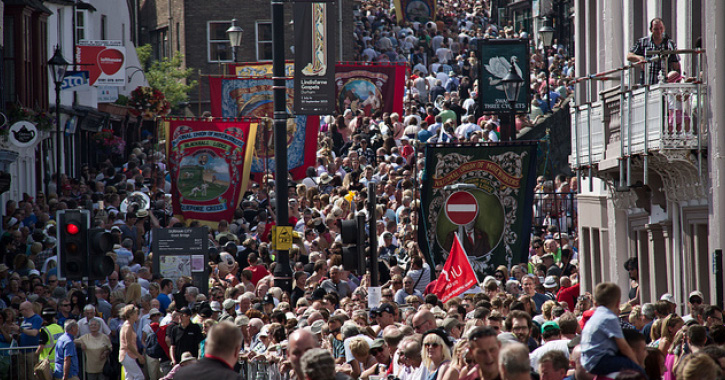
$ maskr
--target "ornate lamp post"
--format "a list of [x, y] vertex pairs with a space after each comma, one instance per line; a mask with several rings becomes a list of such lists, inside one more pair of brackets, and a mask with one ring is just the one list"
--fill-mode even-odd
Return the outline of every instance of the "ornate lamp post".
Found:
[[550, 99], [550, 73], [548, 61], [548, 50], [551, 48], [555, 31], [553, 27], [549, 25], [550, 21], [547, 17], [546, 19], [545, 17], [544, 24], [538, 31], [539, 38], [541, 41], [544, 49], [544, 58], [546, 62], [545, 66], [547, 79], [547, 91], [546, 98], [548, 106], [548, 112], [552, 112], [552, 107]]
[[61, 141], [62, 141], [60, 117], [60, 95], [61, 87], [69, 62], [66, 61], [62, 55], [61, 48], [57, 45], [54, 54], [48, 62], [48, 64], [55, 87], [56, 103], [56, 131], [57, 135], [56, 148], [56, 183], [58, 187], [57, 191], [60, 191], [61, 156]]
[[242, 40], [243, 36], [243, 29], [239, 26], [237, 26], [237, 19], [233, 19], [231, 27], [226, 30], [226, 34], [227, 34], [230, 44], [232, 48], [233, 62], [237, 62], [237, 50], [241, 45]]
[[503, 130], [502, 141], [511, 141], [515, 135], [515, 119], [516, 111], [515, 106], [522, 86], [524, 81], [518, 73], [517, 73], [515, 65], [515, 56], [511, 61], [511, 67], [509, 73], [499, 82], [503, 85], [506, 99], [510, 107], [510, 119], [511, 121], [507, 129]]

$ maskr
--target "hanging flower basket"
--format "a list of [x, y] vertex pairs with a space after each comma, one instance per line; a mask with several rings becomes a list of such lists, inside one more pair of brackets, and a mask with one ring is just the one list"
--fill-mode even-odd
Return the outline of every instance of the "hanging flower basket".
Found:
[[136, 117], [141, 116], [146, 120], [152, 120], [159, 116], [166, 116], [171, 110], [170, 103], [166, 100], [164, 94], [156, 88], [138, 86], [131, 94], [128, 105], [131, 108], [129, 112]]

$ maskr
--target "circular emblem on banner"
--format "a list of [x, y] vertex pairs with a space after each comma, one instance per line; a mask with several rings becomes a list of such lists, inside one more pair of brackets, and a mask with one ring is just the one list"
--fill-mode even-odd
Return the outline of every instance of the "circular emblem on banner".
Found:
[[33, 123], [26, 121], [20, 121], [15, 123], [10, 127], [9, 132], [9, 139], [12, 144], [18, 147], [22, 148], [31, 146], [35, 144], [38, 138], [39, 133], [36, 127]]

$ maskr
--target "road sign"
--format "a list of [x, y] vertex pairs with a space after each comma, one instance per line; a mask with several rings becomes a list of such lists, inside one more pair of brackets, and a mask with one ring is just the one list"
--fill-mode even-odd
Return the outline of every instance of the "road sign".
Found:
[[465, 225], [475, 220], [476, 216], [478, 215], [479, 207], [476, 198], [470, 193], [466, 191], [457, 191], [449, 196], [449, 197], [446, 201], [445, 209], [446, 215], [450, 221], [457, 225]]
[[289, 226], [274, 226], [272, 229], [272, 236], [273, 248], [277, 250], [289, 250], [292, 248], [293, 234], [293, 227]]

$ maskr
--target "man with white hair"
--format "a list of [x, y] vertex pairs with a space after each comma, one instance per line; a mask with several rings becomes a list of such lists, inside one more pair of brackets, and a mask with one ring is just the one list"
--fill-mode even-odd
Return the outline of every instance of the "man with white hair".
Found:
[[64, 329], [65, 333], [60, 337], [56, 343], [55, 349], [56, 353], [55, 358], [55, 368], [53, 374], [54, 379], [73, 380], [78, 380], [80, 371], [79, 367], [78, 354], [76, 349], [74, 340], [79, 333], [79, 327], [75, 320], [70, 319], [65, 322]]
[[332, 266], [329, 271], [330, 275], [330, 278], [322, 282], [321, 287], [322, 288], [329, 293], [336, 293], [339, 297], [341, 299], [350, 295], [351, 291], [350, 287], [347, 281], [342, 281], [342, 268], [339, 266]]
[[109, 327], [104, 320], [96, 316], [96, 310], [94, 306], [89, 304], [84, 307], [83, 313], [84, 317], [78, 321], [79, 332], [79, 336], [85, 335], [90, 332], [89, 324], [90, 320], [95, 319], [99, 321], [101, 327], [100, 330], [101, 334], [110, 335], [111, 331]]

